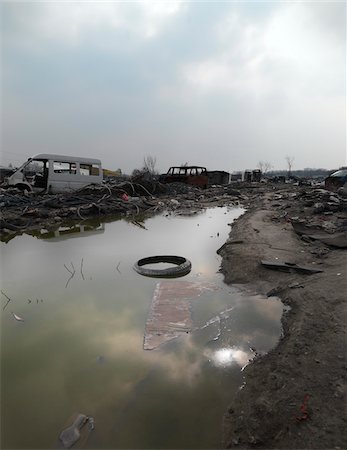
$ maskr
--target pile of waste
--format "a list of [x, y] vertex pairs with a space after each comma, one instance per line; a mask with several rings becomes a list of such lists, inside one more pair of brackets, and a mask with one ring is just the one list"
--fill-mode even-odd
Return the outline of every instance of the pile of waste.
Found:
[[0, 204], [2, 211], [2, 216], [0, 220], [0, 231], [1, 239], [7, 241], [9, 235], [19, 234], [25, 230], [36, 229], [43, 226], [48, 229], [53, 229], [61, 224], [87, 220], [93, 218], [102, 218], [118, 216], [130, 217], [146, 213], [154, 213], [162, 211], [170, 211], [183, 214], [189, 211], [206, 208], [211, 205], [217, 206], [237, 204], [240, 200], [241, 194], [237, 191], [230, 194], [227, 187], [221, 186], [204, 190], [182, 183], [163, 184], [153, 180], [145, 180], [142, 184], [128, 181], [116, 182], [112, 181], [96, 185], [89, 185], [79, 190], [70, 193], [52, 194], [38, 194], [23, 192], [16, 188], [0, 189]]
[[337, 192], [333, 192], [323, 189], [312, 188], [314, 189], [300, 189], [294, 192], [292, 191], [274, 193], [271, 199], [271, 206], [277, 210], [277, 215], [272, 218], [276, 221], [280, 220], [289, 221], [292, 225], [294, 230], [300, 238], [308, 243], [317, 244], [323, 244], [328, 247], [341, 248], [347, 248], [347, 200], [346, 191], [342, 189]]

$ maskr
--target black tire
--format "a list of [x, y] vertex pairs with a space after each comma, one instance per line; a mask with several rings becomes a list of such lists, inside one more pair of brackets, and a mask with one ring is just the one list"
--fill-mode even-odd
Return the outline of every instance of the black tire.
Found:
[[32, 189], [28, 186], [25, 184], [19, 183], [13, 186], [14, 187], [18, 189], [23, 192], [26, 190], [26, 191], [31, 192], [32, 192]]
[[[191, 270], [191, 262], [187, 259], [183, 257], [179, 256], [164, 255], [162, 256], [154, 256], [141, 259], [134, 265], [134, 270], [140, 274], [146, 276], [150, 277], [169, 278], [179, 277], [187, 275]], [[175, 264], [176, 266], [163, 269], [150, 269], [143, 267], [148, 264], [152, 264], [155, 263], [168, 263]]]

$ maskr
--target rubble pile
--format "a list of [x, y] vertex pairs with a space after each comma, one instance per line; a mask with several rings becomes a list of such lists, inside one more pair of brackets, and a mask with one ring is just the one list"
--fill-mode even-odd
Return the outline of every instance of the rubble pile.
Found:
[[270, 198], [271, 206], [276, 212], [272, 219], [274, 221], [285, 221], [291, 223], [295, 232], [306, 242], [320, 247], [319, 252], [324, 254], [329, 250], [323, 246], [339, 248], [347, 248], [347, 199], [344, 189], [334, 193], [324, 189], [310, 188], [300, 188], [296, 191], [276, 192]]
[[[125, 181], [119, 182], [111, 181], [97, 185], [90, 185], [72, 193], [56, 194], [34, 194], [20, 191], [14, 188], [8, 189], [0, 189], [0, 203], [2, 211], [0, 222], [0, 236], [2, 240], [8, 240], [8, 234], [12, 236], [42, 227], [53, 230], [60, 226], [95, 218], [104, 220], [116, 216], [134, 217], [144, 213], [152, 214], [163, 211], [175, 214], [193, 214], [202, 209], [214, 206], [230, 206], [241, 205], [247, 209], [264, 200], [273, 212], [272, 221], [292, 223], [295, 231], [299, 230], [303, 239], [310, 240], [316, 239], [311, 236], [326, 233], [339, 236], [338, 247], [347, 239], [338, 233], [347, 233], [347, 197], [345, 191], [332, 192], [312, 186], [300, 186], [288, 185], [276, 186], [272, 185], [240, 183], [223, 186], [217, 185], [204, 189], [182, 183], [163, 184], [155, 180], [151, 179], [138, 182]], [[329, 245], [327, 239], [321, 241]], [[302, 232], [302, 226], [307, 227]]]
[[43, 226], [48, 229], [53, 229], [74, 221], [81, 221], [93, 218], [103, 218], [115, 216], [135, 216], [141, 213], [153, 213], [165, 210], [177, 213], [184, 213], [193, 209], [201, 209], [210, 206], [220, 206], [230, 204], [237, 204], [242, 195], [237, 191], [235, 196], [228, 193], [229, 188], [219, 187], [204, 190], [182, 183], [162, 184], [151, 180], [145, 183], [134, 183], [129, 181], [104, 183], [99, 185], [90, 185], [72, 193], [52, 194], [35, 194], [21, 191], [15, 188], [5, 189], [0, 189], [0, 203], [2, 211], [0, 222], [0, 234], [2, 240], [8, 240], [8, 235], [20, 234], [22, 232], [39, 228]]

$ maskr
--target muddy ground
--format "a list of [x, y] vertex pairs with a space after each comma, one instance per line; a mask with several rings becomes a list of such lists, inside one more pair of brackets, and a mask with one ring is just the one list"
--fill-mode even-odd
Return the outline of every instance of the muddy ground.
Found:
[[[2, 190], [0, 197], [2, 216], [0, 226], [1, 240], [6, 242], [23, 233], [33, 234], [40, 229], [54, 230], [72, 223], [98, 219], [102, 221], [113, 220], [117, 214], [140, 225], [146, 215], [166, 211], [170, 214], [190, 214], [204, 207], [242, 204], [248, 211], [233, 224], [230, 238], [219, 251], [226, 283], [237, 284], [240, 288], [267, 295], [277, 295], [290, 308], [283, 317], [283, 337], [276, 348], [266, 355], [259, 355], [244, 369], [245, 385], [234, 398], [230, 398], [230, 406], [223, 419], [223, 448], [344, 449], [347, 443], [346, 402], [345, 398], [347, 371], [346, 351], [347, 235], [347, 198], [314, 186], [244, 184], [215, 187], [203, 191], [186, 186], [144, 186], [125, 183], [98, 188], [92, 187], [72, 195], [36, 196], [24, 195], [16, 191]], [[260, 265], [263, 259], [303, 264], [323, 271], [312, 275], [271, 270]], [[293, 224], [309, 228], [300, 235], [294, 231]], [[333, 246], [329, 240], [341, 236]]]
[[[257, 198], [253, 196], [250, 209], [233, 226], [229, 240], [219, 253], [223, 256], [222, 267], [226, 283], [239, 284], [242, 288], [266, 294], [279, 296], [290, 309], [283, 317], [283, 337], [276, 348], [266, 355], [258, 357], [244, 369], [245, 385], [232, 400], [223, 422], [223, 448], [325, 449], [345, 449], [347, 445], [346, 398], [347, 363], [346, 358], [347, 249], [329, 247], [321, 242], [301, 237], [294, 232], [291, 218], [314, 222], [331, 228], [330, 223], [338, 221], [341, 229], [346, 229], [347, 211], [318, 213], [317, 205], [288, 194], [288, 187], [274, 193], [268, 190]], [[323, 272], [309, 275], [292, 272], [279, 272], [264, 267], [259, 263], [263, 259], [299, 263], [324, 270]]]

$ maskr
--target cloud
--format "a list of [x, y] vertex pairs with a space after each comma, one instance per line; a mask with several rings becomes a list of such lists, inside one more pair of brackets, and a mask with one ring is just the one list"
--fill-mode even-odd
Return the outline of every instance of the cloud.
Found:
[[[81, 45], [85, 40], [89, 40], [91, 35], [96, 39], [101, 30], [108, 32], [124, 31], [134, 35], [139, 39], [157, 37], [165, 28], [173, 17], [179, 14], [186, 7], [183, 3], [175, 1], [169, 2], [161, 2], [143, 1], [138, 3], [124, 2], [51, 2], [37, 4], [33, 3], [26, 4], [20, 3], [4, 6], [4, 13], [11, 19], [11, 37], [17, 39], [17, 45], [20, 38], [32, 40], [39, 39], [54, 41], [68, 46]], [[21, 43], [25, 45], [25, 39]], [[9, 32], [10, 27], [6, 26]]]
[[[59, 152], [59, 147], [89, 154], [97, 152], [106, 165], [120, 167], [127, 172], [132, 172], [134, 161], [141, 161], [146, 154], [157, 156], [159, 170], [164, 171], [170, 165], [186, 161], [216, 169], [236, 170], [257, 165], [258, 160], [268, 160], [277, 168], [285, 168], [285, 155], [295, 153], [297, 166], [317, 165], [331, 167], [344, 164], [346, 78], [345, 5], [306, 3], [239, 3], [147, 2], [56, 3], [7, 3], [1, 6], [4, 12], [3, 47], [3, 108], [6, 113], [3, 120], [3, 145], [7, 152], [22, 153], [25, 158], [41, 149]], [[328, 156], [325, 150], [327, 141], [331, 150]], [[115, 155], [114, 148], [120, 148], [120, 155]]]

